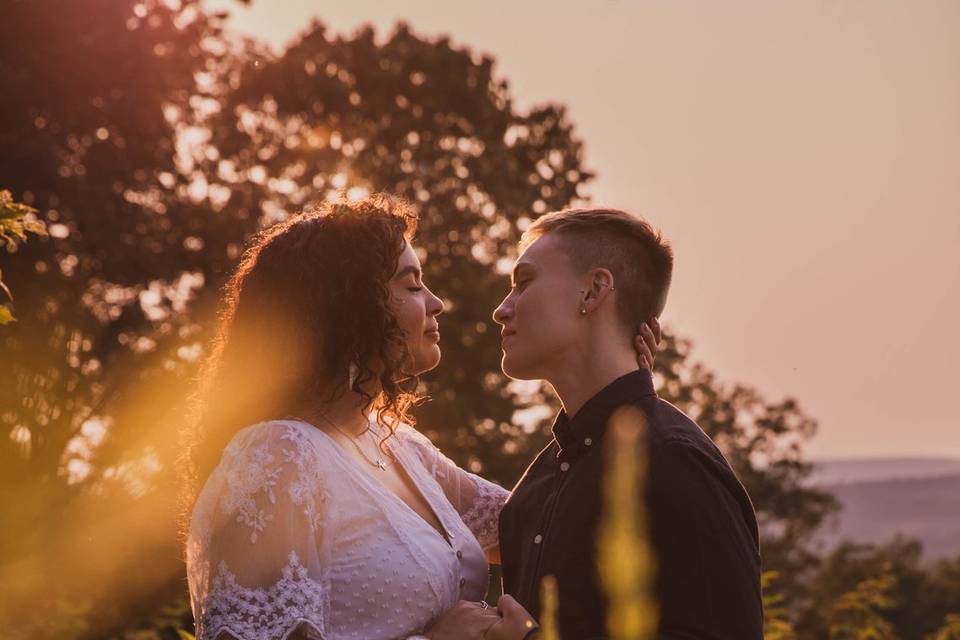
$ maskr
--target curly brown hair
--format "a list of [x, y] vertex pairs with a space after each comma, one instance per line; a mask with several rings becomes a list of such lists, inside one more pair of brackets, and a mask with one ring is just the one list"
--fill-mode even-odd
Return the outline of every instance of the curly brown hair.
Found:
[[[183, 440], [181, 467], [186, 475], [183, 507], [190, 510], [197, 491], [217, 463], [229, 440], [243, 427], [263, 421], [308, 413], [321, 403], [338, 400], [350, 389], [362, 395], [364, 412], [374, 409], [378, 423], [392, 436], [399, 422], [415, 423], [408, 410], [421, 399], [416, 395], [418, 377], [407, 369], [411, 360], [404, 335], [388, 307], [390, 282], [406, 243], [413, 240], [419, 218], [407, 203], [385, 195], [374, 195], [361, 200], [327, 203], [265, 229], [255, 237], [223, 290], [223, 307], [209, 354], [201, 366], [198, 387]], [[352, 363], [360, 372], [350, 386], [348, 372]], [[375, 396], [365, 390], [378, 389]]]

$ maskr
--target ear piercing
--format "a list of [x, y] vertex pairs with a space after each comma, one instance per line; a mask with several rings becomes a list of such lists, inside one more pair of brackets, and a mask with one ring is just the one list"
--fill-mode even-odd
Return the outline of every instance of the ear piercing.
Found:
[[[585, 307], [581, 305], [580, 311], [580, 315], [586, 315], [587, 312]], [[615, 287], [611, 285], [610, 290], [611, 291], [615, 291]], [[584, 293], [587, 291], [585, 290], [580, 290], [579, 293]]]

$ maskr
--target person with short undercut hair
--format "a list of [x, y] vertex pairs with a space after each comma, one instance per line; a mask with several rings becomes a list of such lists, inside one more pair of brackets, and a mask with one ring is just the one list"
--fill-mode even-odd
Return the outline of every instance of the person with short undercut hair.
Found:
[[575, 269], [582, 272], [599, 265], [610, 270], [620, 284], [620, 295], [616, 297], [616, 307], [625, 324], [638, 327], [648, 319], [659, 317], [663, 311], [672, 277], [673, 259], [672, 247], [650, 224], [641, 218], [616, 209], [594, 208], [590, 209], [570, 209], [547, 214], [535, 220], [523, 234], [519, 247], [521, 252], [546, 234], [553, 233], [566, 238], [565, 249]]
[[638, 369], [631, 345], [637, 326], [646, 321], [660, 331], [656, 319], [664, 309], [673, 266], [673, 250], [659, 232], [639, 217], [620, 210], [595, 208], [560, 211], [540, 217], [525, 231], [513, 272], [513, 288], [493, 315], [502, 328], [502, 369], [512, 379], [545, 380], [555, 388], [563, 407], [553, 426], [554, 439], [532, 462], [510, 496], [500, 516], [500, 542], [505, 600], [500, 609], [505, 619], [490, 629], [487, 640], [536, 635], [522, 630], [541, 614], [540, 587], [544, 575], [556, 577], [559, 597], [558, 621], [561, 637], [578, 640], [606, 637], [607, 603], [598, 577], [597, 544], [603, 502], [604, 442], [610, 418], [622, 406], [638, 407], [647, 418], [646, 446], [649, 474], [645, 498], [658, 574], [654, 590], [659, 606], [658, 639], [762, 640], [763, 630], [758, 526], [751, 500], [719, 449], [693, 421], [655, 393], [651, 371]]

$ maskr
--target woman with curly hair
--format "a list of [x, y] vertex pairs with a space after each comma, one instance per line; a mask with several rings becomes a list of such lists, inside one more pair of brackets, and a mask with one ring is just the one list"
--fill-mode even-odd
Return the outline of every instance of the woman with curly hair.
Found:
[[186, 557], [189, 586], [198, 640], [266, 640], [294, 638], [407, 638], [426, 632], [432, 637], [479, 637], [501, 618], [482, 601], [488, 582], [487, 558], [496, 556], [498, 516], [508, 491], [458, 467], [415, 430], [409, 411], [417, 402], [418, 375], [436, 367], [440, 359], [438, 320], [444, 305], [422, 282], [419, 258], [411, 246], [418, 220], [409, 206], [383, 195], [327, 205], [270, 227], [257, 236], [227, 284], [218, 333], [203, 368], [183, 466], [189, 470]]

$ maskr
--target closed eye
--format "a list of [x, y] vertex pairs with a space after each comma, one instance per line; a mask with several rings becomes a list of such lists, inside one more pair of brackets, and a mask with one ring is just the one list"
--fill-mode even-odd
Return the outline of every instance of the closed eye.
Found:
[[409, 274], [408, 280], [409, 286], [407, 287], [408, 291], [413, 292], [419, 292], [423, 290], [424, 286], [420, 277], [416, 274]]

